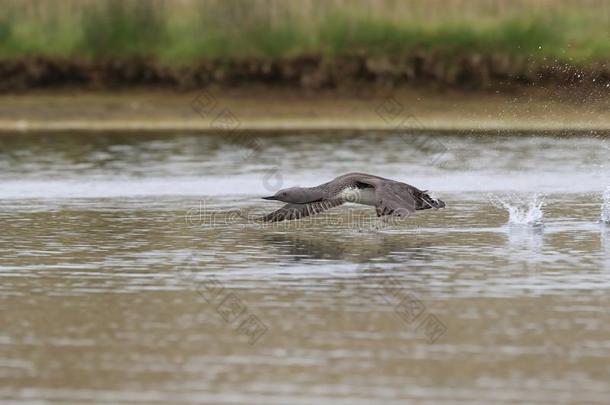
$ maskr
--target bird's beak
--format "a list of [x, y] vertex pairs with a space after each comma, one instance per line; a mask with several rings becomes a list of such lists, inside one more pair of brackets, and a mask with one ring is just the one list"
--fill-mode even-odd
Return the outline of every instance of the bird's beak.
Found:
[[262, 199], [269, 200], [276, 200], [278, 199], [274, 196], [268, 196], [266, 197], [262, 197]]

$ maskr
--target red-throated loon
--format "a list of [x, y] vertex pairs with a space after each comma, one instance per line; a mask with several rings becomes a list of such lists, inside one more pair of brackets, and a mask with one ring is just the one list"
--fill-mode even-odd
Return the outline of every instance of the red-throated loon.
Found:
[[392, 215], [392, 216], [407, 217], [415, 211], [433, 208], [445, 208], [444, 201], [432, 199], [426, 192], [408, 184], [372, 175], [361, 173], [348, 173], [323, 184], [313, 187], [296, 187], [280, 190], [275, 195], [263, 198], [267, 200], [276, 200], [288, 203], [280, 209], [262, 217], [261, 220], [269, 222], [298, 219], [311, 215], [314, 215], [347, 202], [375, 206], [378, 217]]

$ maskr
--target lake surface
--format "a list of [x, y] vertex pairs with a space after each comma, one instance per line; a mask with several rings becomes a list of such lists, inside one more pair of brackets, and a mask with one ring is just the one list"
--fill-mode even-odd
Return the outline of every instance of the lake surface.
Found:
[[[604, 206], [610, 223], [610, 195], [602, 197], [610, 182], [610, 139], [539, 136], [402, 136], [395, 134], [251, 134], [246, 138], [223, 132], [219, 135], [83, 134], [2, 136], [0, 142], [0, 393], [2, 403], [212, 403], [308, 404], [433, 403], [607, 403], [610, 396], [610, 227], [600, 222]], [[447, 209], [422, 211], [402, 223], [379, 223], [372, 208], [346, 205], [309, 220], [263, 226], [243, 218], [279, 208], [280, 204], [259, 199], [282, 187], [315, 185], [352, 170], [367, 172], [410, 183], [447, 202]]]

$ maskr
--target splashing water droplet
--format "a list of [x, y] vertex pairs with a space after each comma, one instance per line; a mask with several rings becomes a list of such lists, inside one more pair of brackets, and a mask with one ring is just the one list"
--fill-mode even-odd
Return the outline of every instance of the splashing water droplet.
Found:
[[601, 222], [605, 224], [610, 225], [610, 186], [608, 187], [607, 187], [603, 195], [603, 199], [601, 209]]
[[535, 228], [539, 228], [544, 226], [543, 220], [544, 214], [542, 208], [545, 205], [543, 197], [538, 194], [534, 194], [529, 201], [509, 201], [496, 196], [490, 196], [490, 200], [496, 207], [506, 209], [509, 214], [509, 218], [508, 225], [523, 226]]

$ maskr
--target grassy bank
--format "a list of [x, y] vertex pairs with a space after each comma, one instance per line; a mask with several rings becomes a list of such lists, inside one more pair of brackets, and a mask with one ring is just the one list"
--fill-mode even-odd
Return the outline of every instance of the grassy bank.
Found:
[[430, 0], [424, 1], [362, 0], [64, 0], [0, 0], [0, 90], [9, 91], [68, 85], [105, 88], [145, 85], [190, 89], [215, 83], [223, 85], [254, 82], [295, 85], [313, 89], [357, 86], [361, 83], [437, 83], [442, 86], [497, 89], [507, 85], [541, 85], [553, 82], [560, 86], [584, 83], [606, 90], [610, 83], [610, 0]]
[[467, 51], [483, 53], [499, 52], [537, 58], [554, 58], [568, 63], [581, 64], [608, 60], [610, 56], [610, 0], [575, 1], [571, 0], [541, 1], [533, 0], [490, 1], [480, 0], [436, 0], [403, 2], [392, 0], [347, 1], [337, 0], [282, 1], [278, 0], [166, 0], [0, 0], [0, 58], [16, 58], [35, 55], [97, 58], [147, 56], [169, 65], [188, 64], [203, 58], [286, 57], [313, 53], [330, 57], [361, 52], [376, 55], [406, 54], [418, 49], [432, 49], [448, 53]]

